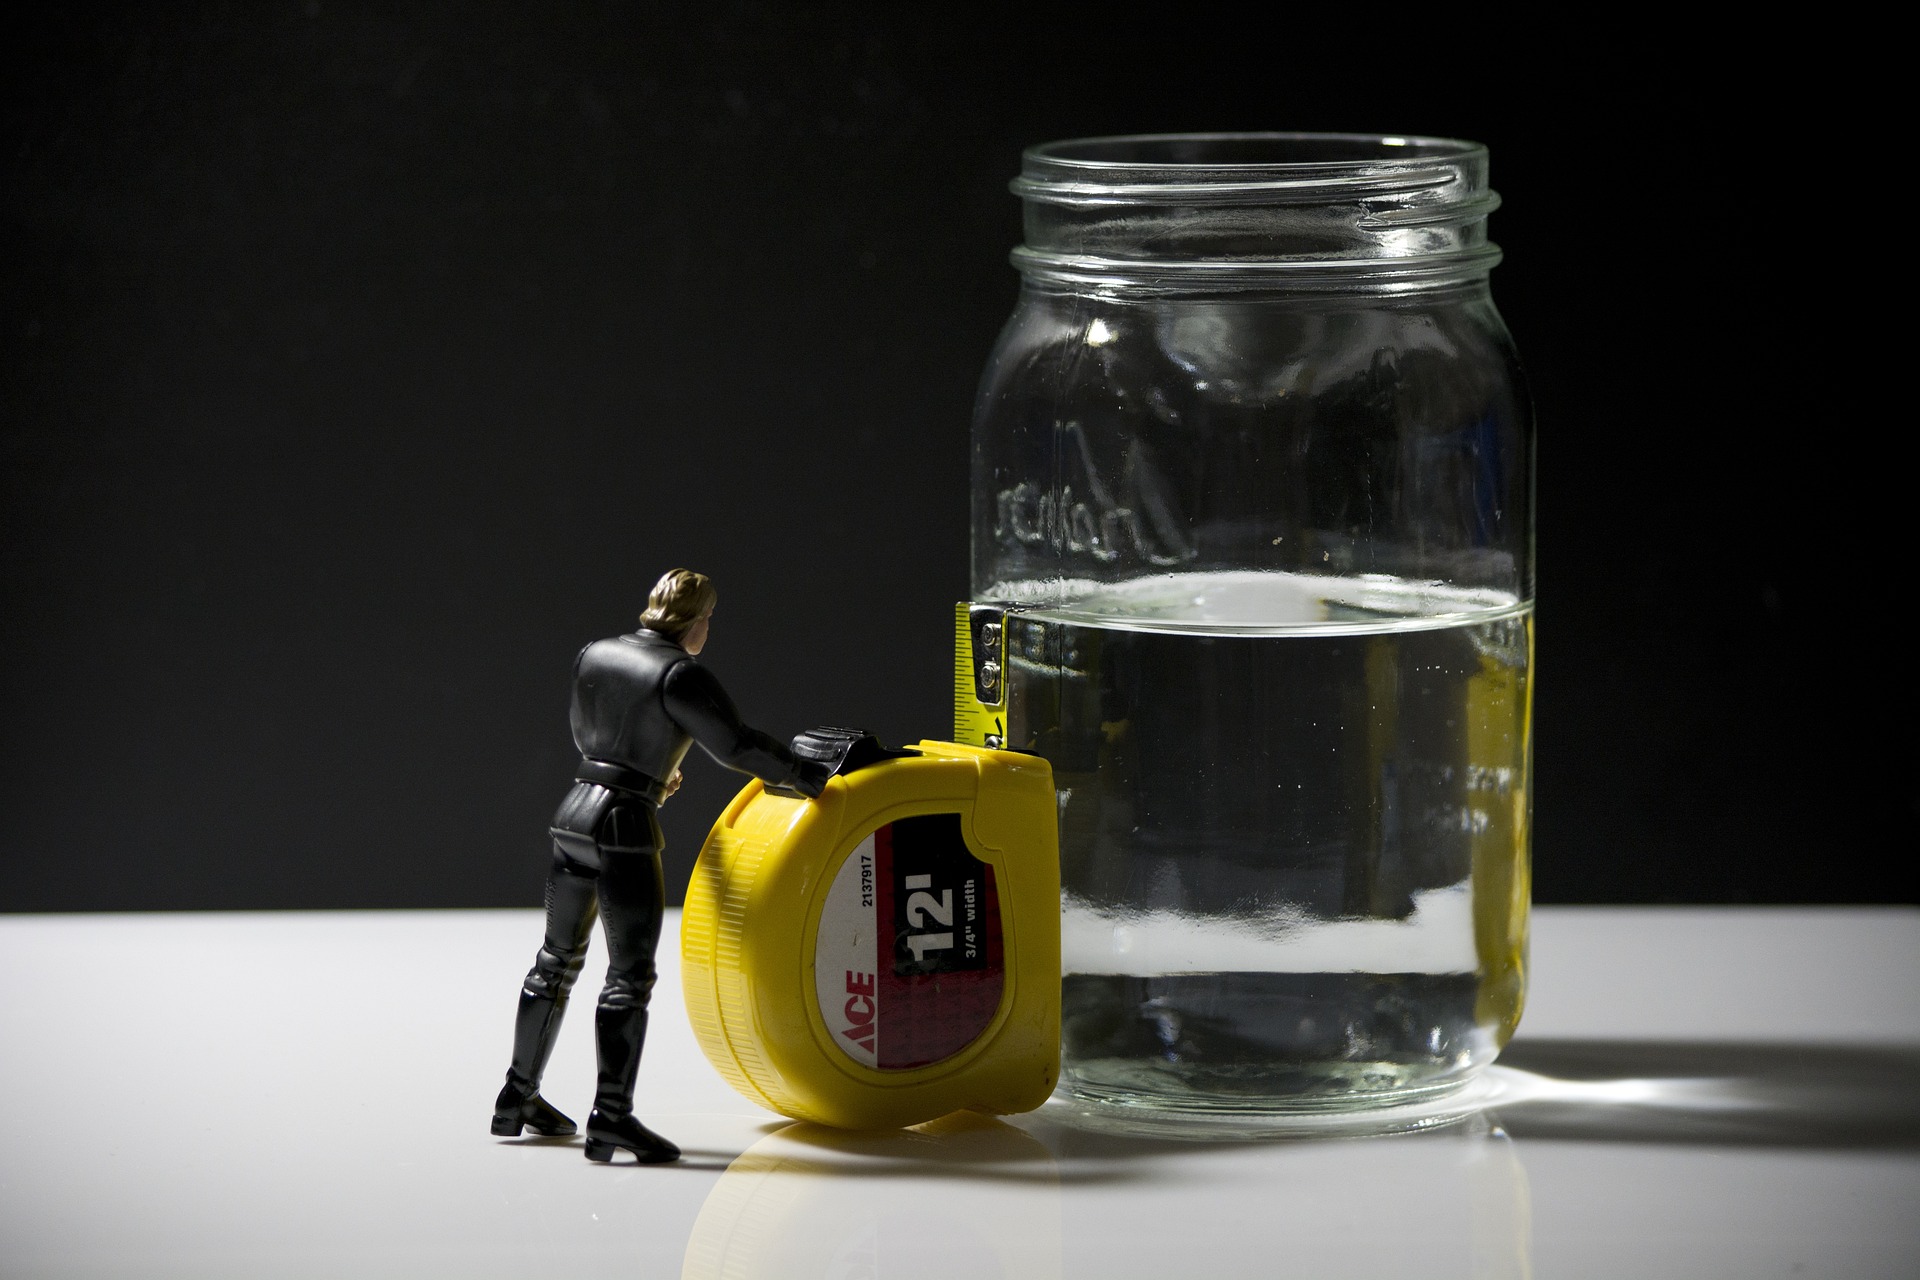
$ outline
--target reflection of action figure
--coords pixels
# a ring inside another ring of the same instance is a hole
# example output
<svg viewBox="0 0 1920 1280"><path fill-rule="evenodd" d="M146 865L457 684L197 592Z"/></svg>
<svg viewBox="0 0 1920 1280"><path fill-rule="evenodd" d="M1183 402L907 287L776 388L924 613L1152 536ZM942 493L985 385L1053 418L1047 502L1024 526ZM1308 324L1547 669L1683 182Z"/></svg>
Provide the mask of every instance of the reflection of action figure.
<svg viewBox="0 0 1920 1280"><path fill-rule="evenodd" d="M785 746L743 723L713 675L692 659L704 646L717 593L705 575L673 569L656 584L637 632L587 645L575 662L571 712L572 733L583 757L576 779L552 821L553 859L546 890L546 937L521 990L512 1061L491 1122L494 1135L515 1136L525 1127L542 1136L570 1136L575 1123L539 1097L538 1088L573 983L581 970L596 913L602 917L610 964L595 1016L599 1084L586 1128L586 1157L607 1162L622 1147L646 1164L675 1160L680 1150L632 1117L632 1097L645 1030L663 908L661 836L656 809L680 784L679 764L694 741L727 767L817 796L827 769L798 762Z"/></svg>

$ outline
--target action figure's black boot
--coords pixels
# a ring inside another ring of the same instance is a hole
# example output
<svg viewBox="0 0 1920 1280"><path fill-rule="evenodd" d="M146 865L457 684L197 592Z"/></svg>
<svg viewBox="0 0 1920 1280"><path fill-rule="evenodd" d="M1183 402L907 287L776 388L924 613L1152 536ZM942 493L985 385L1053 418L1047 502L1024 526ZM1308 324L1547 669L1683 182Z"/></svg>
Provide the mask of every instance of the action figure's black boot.
<svg viewBox="0 0 1920 1280"><path fill-rule="evenodd" d="M545 1101L538 1093L526 1094L510 1083L503 1088L496 1101L496 1109L490 1132L497 1136L508 1137L519 1136L523 1126L541 1137L566 1137L575 1133L577 1127L572 1120Z"/></svg>
<svg viewBox="0 0 1920 1280"><path fill-rule="evenodd" d="M596 1039L599 1074L594 1106L587 1122L585 1154L590 1161L609 1162L618 1148L628 1150L643 1164L673 1162L681 1157L678 1146L648 1129L632 1116L632 1098L647 1025L646 1009L601 1005L596 1012Z"/></svg>
<svg viewBox="0 0 1920 1280"><path fill-rule="evenodd" d="M576 1133L576 1123L539 1097L538 1087L551 1052L567 1001L567 996L581 963L543 951L523 988L516 1015L513 1055L506 1081L498 1097L490 1131L496 1136L509 1137L520 1135L523 1126L539 1136L562 1137Z"/></svg>

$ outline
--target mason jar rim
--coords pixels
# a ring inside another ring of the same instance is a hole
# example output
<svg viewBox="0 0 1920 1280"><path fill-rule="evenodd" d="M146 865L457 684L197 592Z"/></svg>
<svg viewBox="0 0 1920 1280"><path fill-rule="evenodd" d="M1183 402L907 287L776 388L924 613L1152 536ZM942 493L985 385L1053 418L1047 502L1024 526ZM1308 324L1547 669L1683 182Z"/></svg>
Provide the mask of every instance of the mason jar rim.
<svg viewBox="0 0 1920 1280"><path fill-rule="evenodd" d="M1241 173L1259 170L1298 172L1311 169L1347 170L1408 162L1421 163L1482 157L1488 148L1474 141L1429 135L1294 131L1148 133L1082 137L1037 144L1022 152L1028 166L1056 166L1077 171L1108 169L1130 172L1165 170L1180 172L1219 170ZM1271 158L1185 157L1176 153L1210 147L1250 149L1256 145L1302 153L1318 150L1329 154L1276 155ZM1169 153L1162 157L1083 154L1094 150L1119 151L1129 148L1145 151L1161 147ZM1350 149L1357 154L1339 155L1339 149Z"/></svg>
<svg viewBox="0 0 1920 1280"><path fill-rule="evenodd" d="M1305 203L1442 190L1459 193L1463 179L1468 188L1482 187L1489 153L1483 143L1420 135L1291 132L1239 133L1126 134L1072 139L1035 145L1023 153L1022 172L1009 186L1024 201L1041 204L1080 205L1160 204L1169 201L1194 204Z"/></svg>
<svg viewBox="0 0 1920 1280"><path fill-rule="evenodd" d="M1042 143L1024 152L1022 172L1010 185L1025 205L1025 242L1012 256L1027 281L1116 290L1184 291L1303 290L1379 293L1430 289L1484 276L1499 257L1484 228L1500 197L1488 187L1488 149L1480 143L1419 135L1337 133L1188 133L1115 135Z"/></svg>

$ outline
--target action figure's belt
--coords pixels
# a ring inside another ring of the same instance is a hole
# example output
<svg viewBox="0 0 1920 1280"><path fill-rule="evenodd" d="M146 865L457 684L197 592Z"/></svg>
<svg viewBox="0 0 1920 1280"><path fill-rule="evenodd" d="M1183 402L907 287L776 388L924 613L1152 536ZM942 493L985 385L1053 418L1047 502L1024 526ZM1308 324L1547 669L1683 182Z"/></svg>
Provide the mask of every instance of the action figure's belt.
<svg viewBox="0 0 1920 1280"><path fill-rule="evenodd" d="M645 801L657 807L663 802L668 793L667 784L646 774L611 762L583 758L575 774L575 781L601 786Z"/></svg>

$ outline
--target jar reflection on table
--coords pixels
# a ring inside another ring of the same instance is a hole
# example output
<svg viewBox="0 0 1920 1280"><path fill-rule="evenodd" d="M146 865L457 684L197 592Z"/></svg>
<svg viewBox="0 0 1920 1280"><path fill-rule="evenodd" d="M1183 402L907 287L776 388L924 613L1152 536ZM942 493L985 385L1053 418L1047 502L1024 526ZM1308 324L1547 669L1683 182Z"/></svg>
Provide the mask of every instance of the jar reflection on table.
<svg viewBox="0 0 1920 1280"><path fill-rule="evenodd" d="M973 598L1010 603L1007 742L1051 760L1060 786L1063 875L1063 1089L1089 1105L1254 1115L1411 1102L1455 1088L1491 1061L1517 1022L1524 991L1530 823L1531 420L1508 335L1490 298L1485 149L1448 140L1261 135L1082 140L1033 149L1015 188L1028 203L1021 300L988 364L975 421Z"/></svg>

